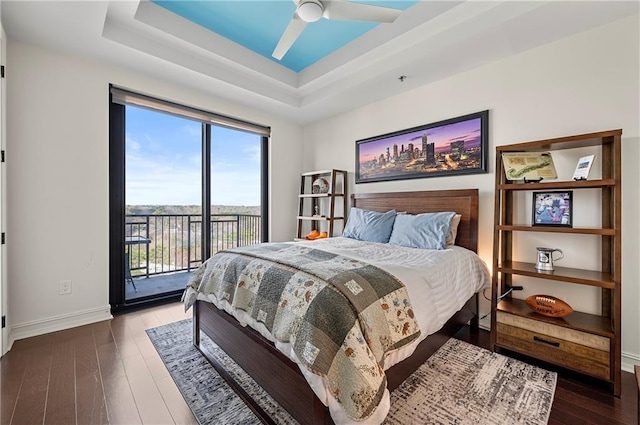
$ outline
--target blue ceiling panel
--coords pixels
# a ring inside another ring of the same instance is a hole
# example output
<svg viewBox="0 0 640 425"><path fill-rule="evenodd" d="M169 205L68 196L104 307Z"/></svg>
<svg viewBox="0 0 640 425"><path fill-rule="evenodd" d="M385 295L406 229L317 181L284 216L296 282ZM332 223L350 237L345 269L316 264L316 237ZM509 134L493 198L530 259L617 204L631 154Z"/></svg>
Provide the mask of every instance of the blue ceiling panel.
<svg viewBox="0 0 640 425"><path fill-rule="evenodd" d="M323 19L309 24L280 62L271 56L273 51L297 8L292 0L214 0L210 1L196 0L151 0L156 4L180 16L241 45L294 71L298 72L318 61L348 43L380 24L367 22L329 20ZM391 0L389 1L370 1L362 2L381 6L404 10L418 1Z"/></svg>

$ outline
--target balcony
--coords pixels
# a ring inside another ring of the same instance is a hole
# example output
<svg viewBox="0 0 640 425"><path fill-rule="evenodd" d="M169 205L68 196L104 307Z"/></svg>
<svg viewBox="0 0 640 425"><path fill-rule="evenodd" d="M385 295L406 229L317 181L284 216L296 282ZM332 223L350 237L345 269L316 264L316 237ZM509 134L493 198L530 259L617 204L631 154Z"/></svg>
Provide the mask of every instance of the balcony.
<svg viewBox="0 0 640 425"><path fill-rule="evenodd" d="M197 214L159 214L143 215L125 215L126 258L128 262L131 279L127 279L126 296L127 301L184 289L192 272L202 264L202 216ZM260 215L240 214L217 214L211 216L211 227L210 236L212 253L235 247L261 243L261 219Z"/></svg>

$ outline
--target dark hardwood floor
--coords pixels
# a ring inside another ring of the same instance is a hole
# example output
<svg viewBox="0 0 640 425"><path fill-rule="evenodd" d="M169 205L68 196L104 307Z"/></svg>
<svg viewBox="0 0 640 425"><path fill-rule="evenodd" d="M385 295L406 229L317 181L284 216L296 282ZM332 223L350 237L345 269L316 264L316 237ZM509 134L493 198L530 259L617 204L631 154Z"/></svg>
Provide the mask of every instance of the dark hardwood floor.
<svg viewBox="0 0 640 425"><path fill-rule="evenodd" d="M0 423L17 425L48 424L70 425L109 424L173 424L188 425L197 423L145 332L146 329L190 317L190 312L185 314L181 304L174 303L116 316L113 320L22 340L16 341L11 351L0 360ZM561 371L549 424L578 424L637 425L637 386L633 374L623 372L622 394L620 398L613 397L600 384ZM464 329L456 337L486 348L490 345L488 332L471 333Z"/></svg>
<svg viewBox="0 0 640 425"><path fill-rule="evenodd" d="M0 424L30 425L37 424L83 425L98 424L198 424L146 334L145 329L191 317L178 302L116 316L113 320L17 341L12 348L0 361L1 410Z"/></svg>

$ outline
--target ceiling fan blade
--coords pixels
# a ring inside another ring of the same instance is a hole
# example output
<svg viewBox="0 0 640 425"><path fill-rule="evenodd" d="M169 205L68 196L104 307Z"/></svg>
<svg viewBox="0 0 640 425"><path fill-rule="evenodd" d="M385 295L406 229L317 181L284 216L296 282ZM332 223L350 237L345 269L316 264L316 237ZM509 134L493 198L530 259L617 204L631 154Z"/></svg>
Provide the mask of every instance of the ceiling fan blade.
<svg viewBox="0 0 640 425"><path fill-rule="evenodd" d="M368 4L343 1L324 1L325 10L323 15L326 19L337 20L348 20L391 23L400 15L401 11L396 9L370 5Z"/></svg>
<svg viewBox="0 0 640 425"><path fill-rule="evenodd" d="M300 35L308 23L304 21L295 13L280 39L272 54L274 58L281 60L291 47Z"/></svg>

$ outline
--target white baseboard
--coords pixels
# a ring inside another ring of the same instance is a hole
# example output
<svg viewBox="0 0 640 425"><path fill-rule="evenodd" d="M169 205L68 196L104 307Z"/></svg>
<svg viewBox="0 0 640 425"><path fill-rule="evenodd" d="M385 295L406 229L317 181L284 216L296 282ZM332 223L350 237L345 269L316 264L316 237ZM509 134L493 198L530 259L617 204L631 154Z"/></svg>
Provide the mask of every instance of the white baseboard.
<svg viewBox="0 0 640 425"><path fill-rule="evenodd" d="M110 312L110 306L106 305L101 307L47 318L19 324L12 325L9 332L8 343L10 349L14 341L44 334L72 328L111 319L113 318Z"/></svg>
<svg viewBox="0 0 640 425"><path fill-rule="evenodd" d="M623 352L622 355L622 370L632 373L634 373L634 365L639 364L640 364L640 356L636 354L629 353Z"/></svg>

